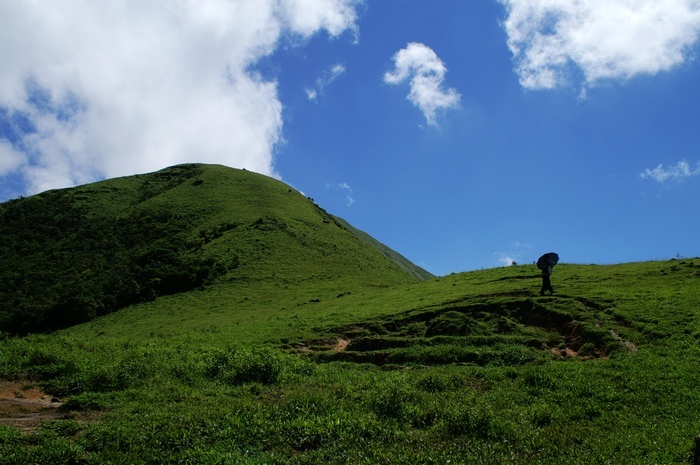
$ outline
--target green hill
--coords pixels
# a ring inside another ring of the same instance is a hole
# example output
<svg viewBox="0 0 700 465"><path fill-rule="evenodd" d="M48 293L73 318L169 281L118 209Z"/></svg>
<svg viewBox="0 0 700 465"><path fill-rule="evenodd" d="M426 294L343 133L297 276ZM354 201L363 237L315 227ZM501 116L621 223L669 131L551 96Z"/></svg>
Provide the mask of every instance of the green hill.
<svg viewBox="0 0 700 465"><path fill-rule="evenodd" d="M304 287L288 296L283 287L260 282L237 293L222 285L159 297L50 335L6 339L0 346L0 398L0 455L0 464L49 463L228 463L317 464L340 460L346 463L483 463L487 464L692 463L699 458L694 440L700 431L700 369L700 259L604 266L559 264L554 271L555 297L538 297L538 271L531 265L470 272L425 281L380 287L356 285L351 292L332 295L326 285ZM38 389L63 401L57 410L40 403L32 414L31 394Z"/></svg>
<svg viewBox="0 0 700 465"><path fill-rule="evenodd" d="M430 278L430 274L412 264L395 252L325 211L297 191L278 181L248 171L208 165L181 165L154 173L109 180L69 189L52 191L0 204L0 330L21 334L71 326L134 304L219 283L240 289L246 285L268 285L298 288L312 282L331 288L341 286L339 293L354 283L384 286Z"/></svg>
<svg viewBox="0 0 700 465"><path fill-rule="evenodd" d="M505 267L427 279L425 272L281 183L256 174L215 166L185 165L146 175L117 179L2 204L3 264L2 286L5 321L14 332L65 327L47 334L0 337L0 464L194 463L201 464L447 463L512 464L679 464L700 462L700 258L600 266L560 263L553 272L554 296L539 297L540 274L534 265Z"/></svg>

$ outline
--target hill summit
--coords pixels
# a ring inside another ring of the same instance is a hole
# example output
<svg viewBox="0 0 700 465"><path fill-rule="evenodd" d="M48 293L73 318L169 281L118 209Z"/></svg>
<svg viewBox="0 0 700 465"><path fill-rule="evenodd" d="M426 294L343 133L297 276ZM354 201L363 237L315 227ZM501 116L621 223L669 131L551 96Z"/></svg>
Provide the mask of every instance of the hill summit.
<svg viewBox="0 0 700 465"><path fill-rule="evenodd" d="M215 283L229 286L261 284L292 288L310 282L335 283L341 289L355 282L376 286L387 286L424 280L432 275L343 220L328 213L298 191L281 182L259 174L218 165L186 164L147 174L112 179L73 188L49 191L30 197L16 199L0 204L0 331L16 334L52 330L81 323L139 302L154 300L161 296L185 292Z"/></svg>

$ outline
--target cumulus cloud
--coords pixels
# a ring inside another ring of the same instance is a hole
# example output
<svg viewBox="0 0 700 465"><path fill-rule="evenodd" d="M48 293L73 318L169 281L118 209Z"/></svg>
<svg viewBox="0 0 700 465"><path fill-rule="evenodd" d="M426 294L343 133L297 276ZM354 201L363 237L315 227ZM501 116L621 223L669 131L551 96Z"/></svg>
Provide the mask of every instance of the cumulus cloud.
<svg viewBox="0 0 700 465"><path fill-rule="evenodd" d="M421 43L409 43L406 48L400 50L393 56L394 70L384 74L384 81L388 84L397 85L409 79L410 89L408 99L423 112L428 124L436 126L436 111L440 109L458 108L461 97L454 88L444 89L443 84L447 70L443 62L432 49Z"/></svg>
<svg viewBox="0 0 700 465"><path fill-rule="evenodd" d="M23 154L15 149L9 141L0 139L0 176L4 175L15 170L24 163L26 159Z"/></svg>
<svg viewBox="0 0 700 465"><path fill-rule="evenodd" d="M694 169L687 161L680 161L675 165L665 169L661 163L656 168L652 169L647 168L639 175L643 179L651 179L660 183L674 181L679 182L687 178L700 175L700 164L699 162Z"/></svg>
<svg viewBox="0 0 700 465"><path fill-rule="evenodd" d="M356 29L356 6L360 0L145 0L65 0L46 2L0 0L0 68L0 127L8 127L8 120L25 121L20 130L0 133L0 175L23 175L28 186L28 193L116 176L148 171L183 162L221 163L275 176L273 153L282 135L282 106L278 97L276 81L253 71L257 62L277 49L282 37L308 37L324 29L331 37Z"/></svg>
<svg viewBox="0 0 700 465"><path fill-rule="evenodd" d="M690 55L690 47L696 43L700 29L700 2L693 0L498 0L507 8L507 18L503 24L508 36L508 44L514 58L521 85L530 89L548 89L582 80L584 88L606 79L627 79L640 74L653 74L670 69L688 59Z"/></svg>
<svg viewBox="0 0 700 465"><path fill-rule="evenodd" d="M335 64L323 72L320 77L316 79L314 86L305 88L305 92L308 99L315 102L320 94L324 94L325 88L346 72L345 66L341 64Z"/></svg>
<svg viewBox="0 0 700 465"><path fill-rule="evenodd" d="M357 36L356 15L356 7L362 0L278 0L273 2L281 10L290 30L305 37L313 35L320 29L326 29L332 36L337 36L349 29ZM250 4L255 5L261 0L251 0Z"/></svg>

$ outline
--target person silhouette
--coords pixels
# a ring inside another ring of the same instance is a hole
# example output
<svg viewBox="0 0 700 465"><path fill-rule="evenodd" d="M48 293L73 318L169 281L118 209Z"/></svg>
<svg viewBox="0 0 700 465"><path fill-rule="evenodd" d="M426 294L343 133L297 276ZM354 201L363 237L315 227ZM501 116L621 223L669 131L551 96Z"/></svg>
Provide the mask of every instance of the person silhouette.
<svg viewBox="0 0 700 465"><path fill-rule="evenodd" d="M545 291L550 291L550 295L555 293L552 286L550 278L552 273L552 266L547 265L542 268L542 286L540 292L541 296L545 295Z"/></svg>

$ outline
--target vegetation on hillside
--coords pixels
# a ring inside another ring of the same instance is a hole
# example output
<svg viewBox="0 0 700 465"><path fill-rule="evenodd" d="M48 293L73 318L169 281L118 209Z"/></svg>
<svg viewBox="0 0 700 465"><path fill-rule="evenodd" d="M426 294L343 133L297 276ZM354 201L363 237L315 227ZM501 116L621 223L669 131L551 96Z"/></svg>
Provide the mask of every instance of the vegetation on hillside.
<svg viewBox="0 0 700 465"><path fill-rule="evenodd" d="M116 179L0 204L0 393L0 465L39 464L318 464L322 463L631 464L700 463L700 389L700 258L601 266L559 263L553 276L555 296L539 297L539 273L534 266L514 266L432 278L401 256L327 212L288 186L261 175L217 166L185 165L150 174ZM22 334L51 329L51 334Z"/></svg>
<svg viewBox="0 0 700 465"><path fill-rule="evenodd" d="M0 351L0 377L40 386L63 401L62 417L28 430L0 424L0 464L39 463L237 463L310 464L340 461L347 463L483 463L488 464L693 463L694 438L700 431L700 369L700 326L699 259L603 266L558 264L553 278L558 292L554 297L538 297L539 279L533 266L512 267L458 274L418 283L363 289L278 308L286 294L284 288L265 287L266 298L234 301L223 284L142 304L53 335L6 339ZM173 319L180 323L177 332L162 329Z"/></svg>
<svg viewBox="0 0 700 465"><path fill-rule="evenodd" d="M228 276L229 281L252 280L280 277L291 283L323 271L334 277L349 274L348 263L380 272L364 272L365 277L381 284L428 277L428 273L404 261L398 264L399 255L385 247L382 251L368 247L364 241L310 201L279 182L249 172L203 165L182 165L154 173L107 181L77 188L52 191L36 196L9 201L0 205L0 331L19 334L63 328L87 321L139 302L151 301L161 296L189 291ZM316 271L308 268L315 256L329 255L333 251L332 260L318 260ZM325 226L326 234L318 234L318 229Z"/></svg>
<svg viewBox="0 0 700 465"><path fill-rule="evenodd" d="M197 219L174 211L154 208L142 209L127 216L88 216L88 207L77 202L75 192L64 190L49 192L35 197L11 201L3 206L0 222L0 297L0 329L13 333L44 331L74 325L141 301L153 299L157 296L186 291L201 285L219 272L221 267L215 260L202 258L201 243L189 240L188 236ZM197 172L193 168L182 168L183 172L159 179L163 185L153 186L153 182L145 183L139 191L138 202L142 202L177 183L183 182Z"/></svg>

